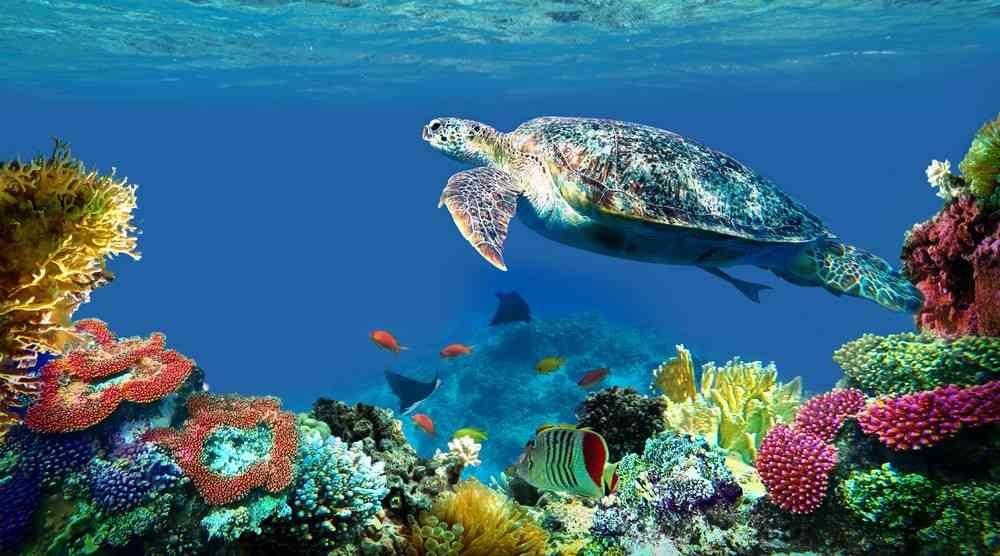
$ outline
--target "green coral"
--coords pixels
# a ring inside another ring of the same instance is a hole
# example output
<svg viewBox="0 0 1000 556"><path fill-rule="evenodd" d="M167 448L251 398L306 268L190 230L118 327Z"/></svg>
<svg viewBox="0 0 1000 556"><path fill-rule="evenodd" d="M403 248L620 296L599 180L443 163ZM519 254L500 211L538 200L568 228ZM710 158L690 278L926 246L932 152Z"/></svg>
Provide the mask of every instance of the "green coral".
<svg viewBox="0 0 1000 556"><path fill-rule="evenodd" d="M919 530L917 536L926 553L933 554L996 554L1000 547L1000 485L994 483L975 482L966 484L945 487L941 491L935 504L939 512L932 524Z"/></svg>
<svg viewBox="0 0 1000 556"><path fill-rule="evenodd" d="M962 386L979 384L1000 377L1000 338L964 336L951 339L916 333L903 333L886 336L868 334L846 344L836 351L833 358L850 378L871 394L881 395L890 394L898 395L927 390L950 384Z"/></svg>
<svg viewBox="0 0 1000 556"><path fill-rule="evenodd" d="M996 119L983 125L974 138L964 158L959 165L960 170L969 186L973 196L986 206L1000 206L1000 114Z"/></svg>
<svg viewBox="0 0 1000 556"><path fill-rule="evenodd" d="M855 471L838 486L838 493L843 503L859 520L871 524L873 532L879 535L883 542L890 545L900 545L906 529L925 514L935 495L935 484L922 475L913 473L899 473L887 463L878 468L864 472Z"/></svg>
<svg viewBox="0 0 1000 556"><path fill-rule="evenodd" d="M209 539L220 538L228 542L232 542L248 531L257 534L261 534L261 524L267 519L273 516L280 518L291 516L291 509L286 502L284 497L277 497L266 494L255 493L235 507L226 507L215 509L201 520L202 525L208 533Z"/></svg>

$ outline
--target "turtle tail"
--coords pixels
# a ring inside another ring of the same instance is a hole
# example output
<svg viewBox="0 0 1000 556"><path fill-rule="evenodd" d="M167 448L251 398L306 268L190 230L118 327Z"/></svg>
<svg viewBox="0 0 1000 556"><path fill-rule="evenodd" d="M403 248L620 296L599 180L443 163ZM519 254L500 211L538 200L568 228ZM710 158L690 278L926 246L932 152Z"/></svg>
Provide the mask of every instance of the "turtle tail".
<svg viewBox="0 0 1000 556"><path fill-rule="evenodd" d="M831 240L820 240L806 246L797 254L788 267L773 271L779 276L795 284L823 287L836 295L846 294L871 300L891 310L915 313L923 306L922 294L904 277L884 260L865 250Z"/></svg>

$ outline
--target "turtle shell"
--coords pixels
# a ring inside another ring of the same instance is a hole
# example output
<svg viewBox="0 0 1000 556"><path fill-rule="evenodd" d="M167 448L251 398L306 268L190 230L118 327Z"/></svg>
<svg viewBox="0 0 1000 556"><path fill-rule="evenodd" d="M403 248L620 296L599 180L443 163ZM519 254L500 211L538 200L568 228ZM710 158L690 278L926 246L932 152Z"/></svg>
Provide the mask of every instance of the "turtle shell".
<svg viewBox="0 0 1000 556"><path fill-rule="evenodd" d="M783 192L772 182L726 154L708 148L674 133L653 127L614 120L546 117L528 121L512 132L515 147L535 155L546 162L562 197L576 210L593 218L621 223L625 221L656 227L666 225L707 231L761 242L806 242L834 236L817 217Z"/></svg>

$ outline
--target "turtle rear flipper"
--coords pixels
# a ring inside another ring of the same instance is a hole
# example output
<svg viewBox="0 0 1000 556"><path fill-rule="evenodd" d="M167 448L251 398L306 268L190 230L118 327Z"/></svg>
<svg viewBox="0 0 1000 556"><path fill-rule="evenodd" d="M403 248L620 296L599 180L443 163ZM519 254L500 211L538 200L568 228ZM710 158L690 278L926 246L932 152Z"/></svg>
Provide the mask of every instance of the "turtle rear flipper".
<svg viewBox="0 0 1000 556"><path fill-rule="evenodd" d="M517 197L520 193L509 174L498 169L487 167L480 167L457 173L451 177L442 193L438 207L446 205L461 233L484 258L500 270L507 271L502 255L503 243L507 235L509 223L515 213Z"/></svg>
<svg viewBox="0 0 1000 556"><path fill-rule="evenodd" d="M913 313L919 310L923 303L922 295L912 284L884 260L869 252L852 246L828 240L820 240L804 247L787 268L774 269L775 274L797 285L811 285L822 286L836 295L845 294L872 300L889 309Z"/></svg>
<svg viewBox="0 0 1000 556"><path fill-rule="evenodd" d="M722 279L729 283L738 289L742 294L755 303L760 303L760 292L772 289L770 286L737 279L718 268L710 267L701 267L709 273Z"/></svg>

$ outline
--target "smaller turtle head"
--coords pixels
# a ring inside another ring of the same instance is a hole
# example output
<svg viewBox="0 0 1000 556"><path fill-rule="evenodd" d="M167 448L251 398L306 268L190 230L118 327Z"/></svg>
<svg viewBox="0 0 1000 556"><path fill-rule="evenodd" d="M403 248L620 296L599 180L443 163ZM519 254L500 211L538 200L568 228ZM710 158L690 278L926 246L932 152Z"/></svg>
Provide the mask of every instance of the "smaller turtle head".
<svg viewBox="0 0 1000 556"><path fill-rule="evenodd" d="M483 161L488 161L495 146L497 131L490 127L476 121L447 117L434 119L422 128L421 137L433 147L453 159L464 162Z"/></svg>

